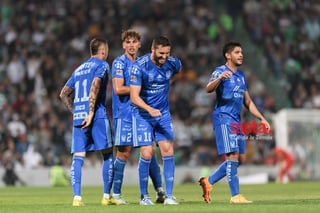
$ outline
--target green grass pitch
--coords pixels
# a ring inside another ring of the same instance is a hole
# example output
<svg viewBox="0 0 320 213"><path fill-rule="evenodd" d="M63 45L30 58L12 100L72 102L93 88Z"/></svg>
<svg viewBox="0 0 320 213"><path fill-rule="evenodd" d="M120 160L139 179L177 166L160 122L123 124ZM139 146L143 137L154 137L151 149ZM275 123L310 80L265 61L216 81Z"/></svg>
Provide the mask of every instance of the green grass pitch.
<svg viewBox="0 0 320 213"><path fill-rule="evenodd" d="M48 213L53 212L58 213L81 212L90 212L94 213L99 212L110 212L147 213L156 213L160 212L169 213L192 212L192 213L215 212L255 212L280 212L278 213L288 212L293 213L320 212L320 182L298 182L286 184L277 184L273 183L260 185L241 185L241 192L245 195L247 199L253 200L254 204L240 205L233 205L229 204L230 194L227 183L220 183L215 185L212 195L212 204L206 204L202 198L202 192L198 183L181 185L174 186L174 194L181 205L173 206L165 206L161 204L157 204L153 206L139 206L139 190L138 186L124 186L122 192L124 197L131 204L119 206L101 206L100 202L102 197L102 187L82 187L82 194L85 207L72 207L72 192L71 187L52 188L50 187L6 187L0 188L0 213L8 213L12 212L17 213L21 212L26 213L32 213L41 212ZM155 198L155 193L150 185L149 191L153 201Z"/></svg>

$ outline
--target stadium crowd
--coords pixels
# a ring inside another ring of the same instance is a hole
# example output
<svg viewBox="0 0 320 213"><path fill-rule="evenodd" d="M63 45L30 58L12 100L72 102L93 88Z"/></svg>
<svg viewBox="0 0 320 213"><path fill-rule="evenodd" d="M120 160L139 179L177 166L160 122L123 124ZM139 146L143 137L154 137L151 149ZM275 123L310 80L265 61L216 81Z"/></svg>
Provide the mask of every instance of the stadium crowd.
<svg viewBox="0 0 320 213"><path fill-rule="evenodd" d="M263 58L259 59L266 65L268 74L277 76L279 88L286 91L289 100L286 107L305 108L320 108L320 61L319 57L320 31L319 18L315 15L320 13L320 4L314 0L283 1L275 0L215 1L171 0L114 0L110 1L96 0L41 1L3 0L1 4L0 27L0 167L4 167L10 162L25 168L36 168L53 165L60 161L67 166L70 162L71 155L69 154L72 130L72 117L57 96L67 78L80 62L89 57L88 40L95 35L103 35L108 39L110 50L108 61L110 65L114 58L122 52L120 37L122 30L132 28L142 33L142 45L140 55L148 52L153 36L161 34L167 35L173 43L173 54L181 58L183 66L183 74L178 81L173 84L170 93L171 108L175 133L176 165L187 165L192 166L217 164L222 160L217 155L211 121L211 115L215 100L214 95L207 94L204 89L214 68L223 61L220 51L221 45L227 41L240 39L235 29L238 19L243 20L243 25L236 29L248 34L256 48L264 50ZM251 96L260 110L267 115L278 110L272 95L268 93L265 82L250 67L250 59L246 60L245 52L245 62L241 68L246 73ZM267 164L271 144L248 141L248 164ZM86 164L93 166L98 164L97 155L89 155ZM111 113L111 84L109 84L108 105ZM130 164L137 165L137 151L130 160Z"/></svg>

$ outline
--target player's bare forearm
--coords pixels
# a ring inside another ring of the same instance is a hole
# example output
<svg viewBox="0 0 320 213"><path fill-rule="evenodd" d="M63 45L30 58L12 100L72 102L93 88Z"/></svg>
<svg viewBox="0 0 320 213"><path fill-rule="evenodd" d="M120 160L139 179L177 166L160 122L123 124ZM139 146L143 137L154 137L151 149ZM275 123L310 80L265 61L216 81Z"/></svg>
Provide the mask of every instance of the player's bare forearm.
<svg viewBox="0 0 320 213"><path fill-rule="evenodd" d="M96 101L98 97L100 89L101 83L102 80L99 78L94 78L90 91L89 98L89 113L94 113L96 104Z"/></svg>
<svg viewBox="0 0 320 213"><path fill-rule="evenodd" d="M161 112L157 109L152 108L152 107L145 103L143 99L139 96L141 88L140 86L130 86L131 92L130 91L130 96L131 102L137 106L138 107L146 111L153 117L158 117L162 115Z"/></svg>
<svg viewBox="0 0 320 213"><path fill-rule="evenodd" d="M257 118L265 125L268 130L271 129L270 125L266 119L264 117L259 111L254 103L251 98L247 90L244 95L244 104L247 109L248 109L251 114Z"/></svg>
<svg viewBox="0 0 320 213"><path fill-rule="evenodd" d="M206 91L207 93L211 93L211 92L215 91L219 84L220 84L221 80L220 78L217 79L208 83L206 87Z"/></svg>
<svg viewBox="0 0 320 213"><path fill-rule="evenodd" d="M72 88L67 86L64 86L62 90L61 91L59 96L61 100L65 105L70 112L73 113L74 96L74 92Z"/></svg>
<svg viewBox="0 0 320 213"><path fill-rule="evenodd" d="M249 110L249 112L257 118L261 120L265 119L264 118L257 108L253 101L252 100L247 90L244 94L244 103L245 107Z"/></svg>
<svg viewBox="0 0 320 213"><path fill-rule="evenodd" d="M116 95L129 95L130 93L130 88L129 86L125 86L124 83L124 82L123 78L113 78L113 85L114 91Z"/></svg>
<svg viewBox="0 0 320 213"><path fill-rule="evenodd" d="M223 79L230 78L232 76L232 72L230 71L224 71L218 78L213 81L209 82L206 87L206 92L209 93L210 93L216 90L219 85Z"/></svg>

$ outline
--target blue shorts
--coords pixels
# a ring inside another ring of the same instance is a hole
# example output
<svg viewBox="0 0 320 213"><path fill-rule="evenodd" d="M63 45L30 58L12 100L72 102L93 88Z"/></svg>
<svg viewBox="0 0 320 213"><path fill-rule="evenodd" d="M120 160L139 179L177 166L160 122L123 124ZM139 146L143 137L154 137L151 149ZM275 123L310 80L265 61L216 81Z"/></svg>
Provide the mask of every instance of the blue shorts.
<svg viewBox="0 0 320 213"><path fill-rule="evenodd" d="M132 136L132 122L130 122L124 119L118 118L117 118L113 120L114 129L115 141L114 145L117 146L131 146L133 145Z"/></svg>
<svg viewBox="0 0 320 213"><path fill-rule="evenodd" d="M245 138L244 134L238 133L231 133L231 124L223 121L222 118L218 118L218 116L213 116L213 128L215 133L217 149L219 155L234 152L238 152L241 154L245 154Z"/></svg>
<svg viewBox="0 0 320 213"><path fill-rule="evenodd" d="M102 118L94 120L91 126L82 130L81 127L78 127L74 126L73 128L72 143L71 152L72 154L76 152L88 152L97 150L101 150L113 147L113 143L112 132L109 120L108 118Z"/></svg>
<svg viewBox="0 0 320 213"><path fill-rule="evenodd" d="M170 114L168 111L168 113L164 113L161 117L141 116L142 115L133 113L132 117L133 129L133 147L147 146L152 145L154 141L159 142L157 141L167 140L172 141L174 140L174 136L172 124L172 119Z"/></svg>

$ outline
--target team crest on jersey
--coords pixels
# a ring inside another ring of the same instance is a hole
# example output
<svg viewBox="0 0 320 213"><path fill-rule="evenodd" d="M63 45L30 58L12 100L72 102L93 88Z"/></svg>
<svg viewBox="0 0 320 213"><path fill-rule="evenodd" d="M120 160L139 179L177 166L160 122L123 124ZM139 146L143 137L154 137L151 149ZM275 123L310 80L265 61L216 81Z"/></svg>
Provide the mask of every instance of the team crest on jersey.
<svg viewBox="0 0 320 213"><path fill-rule="evenodd" d="M154 75L153 74L149 74L148 76L148 80L149 82L153 82L154 80Z"/></svg>
<svg viewBox="0 0 320 213"><path fill-rule="evenodd" d="M142 135L138 135L138 141L141 142L142 140Z"/></svg>
<svg viewBox="0 0 320 213"><path fill-rule="evenodd" d="M219 71L214 71L212 74L211 78L214 79L218 78L219 73L217 72Z"/></svg>
<svg viewBox="0 0 320 213"><path fill-rule="evenodd" d="M121 136L121 141L125 141L126 140L126 136L124 135Z"/></svg>
<svg viewBox="0 0 320 213"><path fill-rule="evenodd" d="M170 71L167 71L166 74L166 79L170 79L171 75Z"/></svg>

